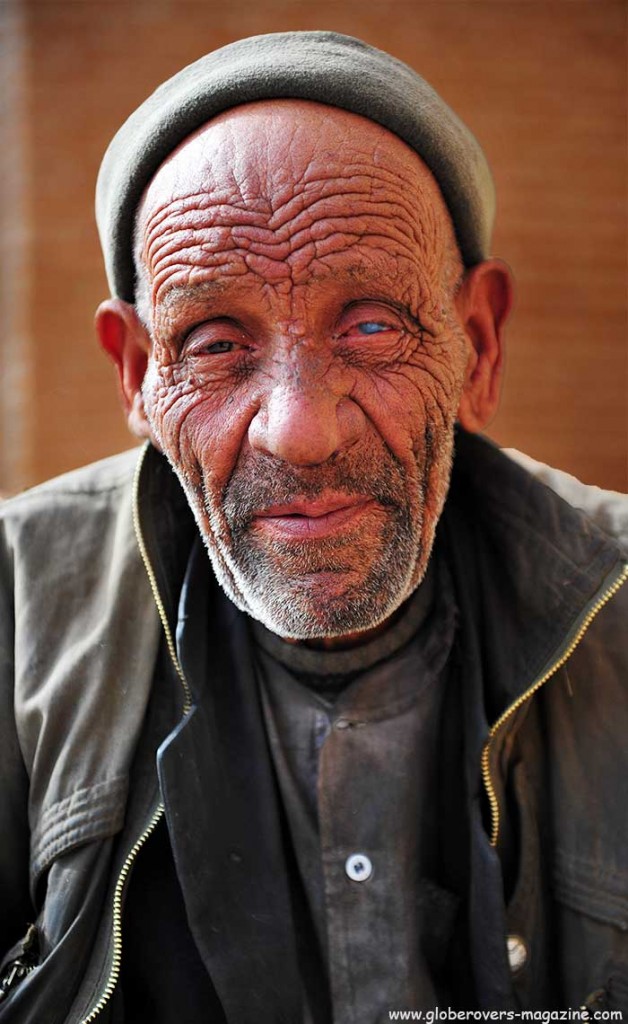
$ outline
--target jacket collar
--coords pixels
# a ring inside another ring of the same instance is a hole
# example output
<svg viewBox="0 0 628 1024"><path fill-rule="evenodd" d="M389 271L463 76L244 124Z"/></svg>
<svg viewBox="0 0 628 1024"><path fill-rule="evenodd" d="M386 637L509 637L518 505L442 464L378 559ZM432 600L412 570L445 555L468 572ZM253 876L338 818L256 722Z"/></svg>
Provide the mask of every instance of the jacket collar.
<svg viewBox="0 0 628 1024"><path fill-rule="evenodd" d="M565 639L610 575L619 571L622 561L620 548L583 511L575 509L487 440L460 430L457 434L455 458L449 495L438 531L453 560L458 594L468 598L468 613L473 619L487 663L484 674L488 685L486 715L491 722L525 690L564 643Z"/></svg>

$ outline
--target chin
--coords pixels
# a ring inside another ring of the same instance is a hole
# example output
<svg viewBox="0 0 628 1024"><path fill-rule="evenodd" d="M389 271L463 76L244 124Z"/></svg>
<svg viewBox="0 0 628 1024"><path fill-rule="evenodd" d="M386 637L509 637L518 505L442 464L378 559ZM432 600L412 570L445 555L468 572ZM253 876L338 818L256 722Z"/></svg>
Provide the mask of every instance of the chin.
<svg viewBox="0 0 628 1024"><path fill-rule="evenodd" d="M206 546L217 579L230 600L241 610L282 638L306 641L338 638L370 631L386 622L411 595L420 584L426 572L430 552L421 545L415 558L395 557L391 554L371 567L367 575L355 572L321 571L298 576L285 574L265 566L258 566L255 573L227 572L213 545L206 540Z"/></svg>

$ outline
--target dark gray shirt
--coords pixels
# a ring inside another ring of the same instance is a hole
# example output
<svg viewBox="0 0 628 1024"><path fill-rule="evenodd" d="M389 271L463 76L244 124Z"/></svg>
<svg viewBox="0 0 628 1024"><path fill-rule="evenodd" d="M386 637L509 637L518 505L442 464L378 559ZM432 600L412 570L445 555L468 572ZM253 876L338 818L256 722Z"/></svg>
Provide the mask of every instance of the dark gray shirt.
<svg viewBox="0 0 628 1024"><path fill-rule="evenodd" d="M255 626L266 727L298 866L323 958L327 964L334 1021L351 1024L387 1021L389 1009L429 1009L439 1002L425 957L426 929L423 911L433 889L436 817L435 800L436 749L446 663L453 642L455 611L445 568L433 569L391 629L364 646L344 651L321 651L285 642L260 626Z"/></svg>

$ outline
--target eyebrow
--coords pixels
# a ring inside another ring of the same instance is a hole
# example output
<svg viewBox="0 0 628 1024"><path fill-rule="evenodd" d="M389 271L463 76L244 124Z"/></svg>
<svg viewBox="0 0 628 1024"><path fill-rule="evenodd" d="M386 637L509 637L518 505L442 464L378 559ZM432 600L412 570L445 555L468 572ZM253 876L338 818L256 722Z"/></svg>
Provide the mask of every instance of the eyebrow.
<svg viewBox="0 0 628 1024"><path fill-rule="evenodd" d="M177 300L184 297L194 299L210 298L227 292L238 283L240 275L226 275L218 279L182 285L177 285L167 288L159 303L166 312ZM349 265L341 270L323 265L314 271L311 276L312 283L327 279L339 280L343 278L367 286L373 286L381 284L381 275L375 272L363 262L357 262Z"/></svg>
<svg viewBox="0 0 628 1024"><path fill-rule="evenodd" d="M340 270L325 266L318 268L311 276L312 283L327 279L346 280L372 290L371 300L390 304L415 324L417 328L433 337L433 332L428 329L408 306L391 295L381 293L381 275L375 272L367 265L361 262L355 262ZM182 298L194 302L202 302L226 295L238 285L240 275L226 275L219 279L173 286L167 289L160 302L161 312L167 316Z"/></svg>
<svg viewBox="0 0 628 1024"><path fill-rule="evenodd" d="M205 281L183 285L176 285L167 289L159 301L162 311L168 313L180 299L185 298L196 300L218 296L224 293L228 287L228 278L210 281Z"/></svg>

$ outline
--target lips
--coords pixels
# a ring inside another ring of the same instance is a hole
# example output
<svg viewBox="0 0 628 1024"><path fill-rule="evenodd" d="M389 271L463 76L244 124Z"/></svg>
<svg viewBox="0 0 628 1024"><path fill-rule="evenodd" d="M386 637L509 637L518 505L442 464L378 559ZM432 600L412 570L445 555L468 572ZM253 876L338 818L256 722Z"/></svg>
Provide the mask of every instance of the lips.
<svg viewBox="0 0 628 1024"><path fill-rule="evenodd" d="M273 506L256 512L253 517L252 526L265 533L286 539L297 539L322 538L333 535L360 516L374 501L365 496L329 495L314 499L298 499L287 504Z"/></svg>

